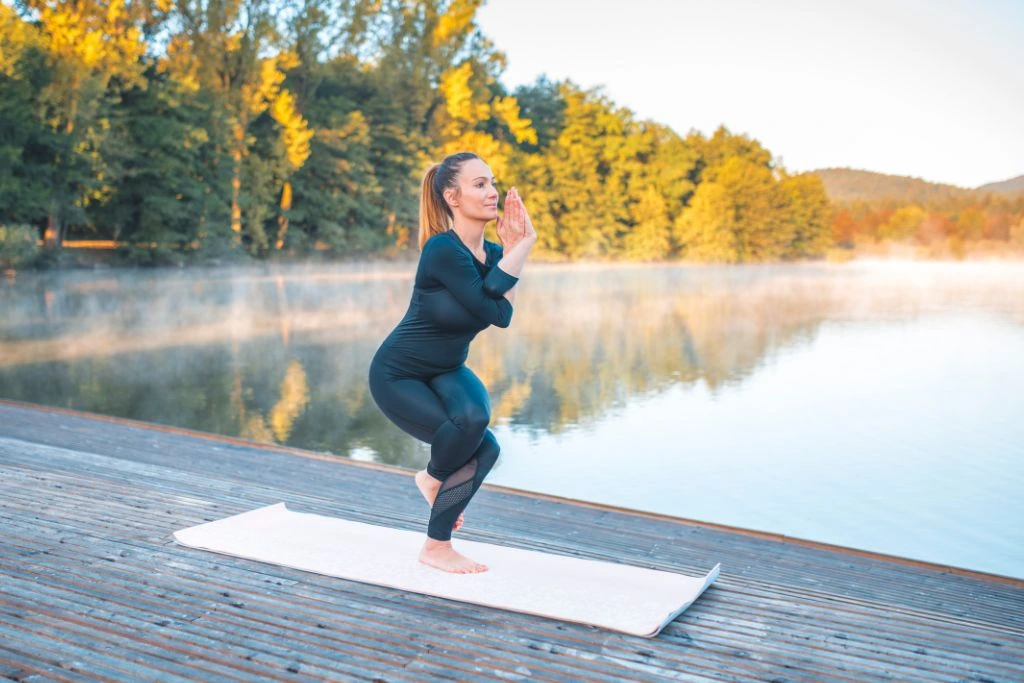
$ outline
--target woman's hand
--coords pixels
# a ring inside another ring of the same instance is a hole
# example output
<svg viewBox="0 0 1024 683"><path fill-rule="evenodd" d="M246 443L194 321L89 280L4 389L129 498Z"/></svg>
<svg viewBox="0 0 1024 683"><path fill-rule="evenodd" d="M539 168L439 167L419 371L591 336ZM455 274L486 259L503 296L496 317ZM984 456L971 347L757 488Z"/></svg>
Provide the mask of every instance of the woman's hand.
<svg viewBox="0 0 1024 683"><path fill-rule="evenodd" d="M521 240L524 232L521 220L517 218L516 213L513 207L513 192L510 188L506 195L504 205L504 215L497 218L496 230L501 241L504 250L507 251Z"/></svg>
<svg viewBox="0 0 1024 683"><path fill-rule="evenodd" d="M533 227L532 222L527 212L524 204L517 190L514 186L511 190L514 196L513 201L523 224L523 237L533 240L537 240L537 234Z"/></svg>
<svg viewBox="0 0 1024 683"><path fill-rule="evenodd" d="M504 207L505 212L503 217L499 217L496 228L504 249L509 249L526 237L536 241L536 234L524 205L515 188L511 188L506 195Z"/></svg>
<svg viewBox="0 0 1024 683"><path fill-rule="evenodd" d="M496 220L496 231L505 252L514 245L515 231L512 225L511 216L509 211L510 191L506 195L504 206L504 216L499 216Z"/></svg>

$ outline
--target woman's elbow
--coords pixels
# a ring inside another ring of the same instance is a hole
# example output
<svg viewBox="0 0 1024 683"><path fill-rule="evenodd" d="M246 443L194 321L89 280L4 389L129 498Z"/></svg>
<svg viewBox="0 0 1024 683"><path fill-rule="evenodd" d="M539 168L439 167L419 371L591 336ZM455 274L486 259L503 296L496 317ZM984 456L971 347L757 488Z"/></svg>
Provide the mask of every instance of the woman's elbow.
<svg viewBox="0 0 1024 683"><path fill-rule="evenodd" d="M509 305L501 310L495 322L494 321L495 326L502 328L506 328L510 326L511 321L513 314L513 309L511 305Z"/></svg>

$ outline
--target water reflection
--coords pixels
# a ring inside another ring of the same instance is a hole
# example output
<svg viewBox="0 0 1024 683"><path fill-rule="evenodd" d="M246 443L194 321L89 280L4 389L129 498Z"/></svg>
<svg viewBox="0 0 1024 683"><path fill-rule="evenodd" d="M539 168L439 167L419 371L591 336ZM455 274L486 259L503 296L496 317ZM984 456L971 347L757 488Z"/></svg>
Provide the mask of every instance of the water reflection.
<svg viewBox="0 0 1024 683"><path fill-rule="evenodd" d="M527 266L510 329L488 329L475 340L468 363L491 390L493 426L504 449L490 482L841 543L980 568L977 547L957 545L956 555L917 546L923 528L954 529L966 519L989 538L984 554L1007 542L997 520L1024 516L1020 503L986 498L998 485L1022 482L1024 434L1012 413L1024 375L1024 266L1010 263L859 263L725 266ZM409 304L413 264L378 264L272 270L22 274L0 286L0 396L289 445L420 469L430 450L398 430L379 413L365 385L369 358ZM915 497L920 505L897 516L891 499L881 507L908 530L882 542L863 512L882 493ZM983 442L986 477L965 474L971 459L962 453ZM1020 550L1006 550L999 558L1001 572L1024 575ZM968 493L948 493L968 481Z"/></svg>

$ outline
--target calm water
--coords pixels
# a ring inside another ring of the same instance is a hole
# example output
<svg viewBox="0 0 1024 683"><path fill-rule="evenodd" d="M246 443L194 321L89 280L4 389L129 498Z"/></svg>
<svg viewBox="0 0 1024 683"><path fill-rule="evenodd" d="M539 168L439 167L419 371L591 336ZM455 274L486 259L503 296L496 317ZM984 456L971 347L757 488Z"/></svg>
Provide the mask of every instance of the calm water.
<svg viewBox="0 0 1024 683"><path fill-rule="evenodd" d="M773 266L526 266L511 327L482 332L471 348L468 364L491 390L493 428L504 449L489 483L799 537L1024 578L1024 264L856 262ZM430 448L393 427L376 408L365 385L368 362L380 341L405 312L411 289L413 265L371 265L308 269L18 275L0 286L0 396L274 442L417 469L424 467Z"/></svg>

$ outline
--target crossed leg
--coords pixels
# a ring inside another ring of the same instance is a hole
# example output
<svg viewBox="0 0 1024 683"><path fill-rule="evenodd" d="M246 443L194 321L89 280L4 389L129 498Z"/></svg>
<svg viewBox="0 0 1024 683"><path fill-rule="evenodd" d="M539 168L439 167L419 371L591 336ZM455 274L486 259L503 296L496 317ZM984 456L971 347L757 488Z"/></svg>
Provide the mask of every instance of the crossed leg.
<svg viewBox="0 0 1024 683"><path fill-rule="evenodd" d="M471 370L465 366L424 381L417 378L393 378L382 368L371 363L370 388L374 399L384 414L406 432L421 440L431 444L431 458L425 471L440 484L432 506L427 535L432 541L450 546L451 533L465 508L497 460L500 449L492 432L487 428L490 418L490 403L486 388ZM462 563L462 569L447 569L451 571L482 571L487 567L473 563L471 568Z"/></svg>

